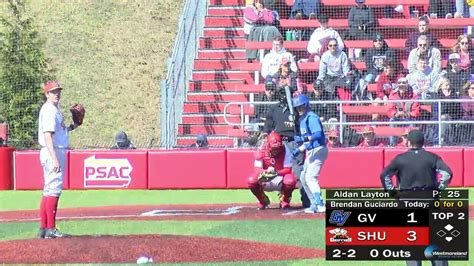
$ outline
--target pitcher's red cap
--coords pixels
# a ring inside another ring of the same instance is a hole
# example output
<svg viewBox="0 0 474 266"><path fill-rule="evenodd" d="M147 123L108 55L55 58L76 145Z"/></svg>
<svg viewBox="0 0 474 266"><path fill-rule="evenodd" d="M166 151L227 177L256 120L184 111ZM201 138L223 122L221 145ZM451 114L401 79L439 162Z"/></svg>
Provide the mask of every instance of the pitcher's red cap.
<svg viewBox="0 0 474 266"><path fill-rule="evenodd" d="M58 89L63 89L60 84L59 81L46 81L43 87L44 93L46 93L53 90Z"/></svg>

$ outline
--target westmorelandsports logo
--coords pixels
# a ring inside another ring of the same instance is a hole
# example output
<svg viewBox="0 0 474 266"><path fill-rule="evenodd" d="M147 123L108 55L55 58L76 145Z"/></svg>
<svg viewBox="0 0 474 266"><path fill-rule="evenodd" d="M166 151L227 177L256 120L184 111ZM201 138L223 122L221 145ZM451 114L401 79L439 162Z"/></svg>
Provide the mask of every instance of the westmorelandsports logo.
<svg viewBox="0 0 474 266"><path fill-rule="evenodd" d="M133 168L128 159L96 159L94 154L93 156L89 157L84 160L84 188L125 188L129 186L132 179L131 174Z"/></svg>

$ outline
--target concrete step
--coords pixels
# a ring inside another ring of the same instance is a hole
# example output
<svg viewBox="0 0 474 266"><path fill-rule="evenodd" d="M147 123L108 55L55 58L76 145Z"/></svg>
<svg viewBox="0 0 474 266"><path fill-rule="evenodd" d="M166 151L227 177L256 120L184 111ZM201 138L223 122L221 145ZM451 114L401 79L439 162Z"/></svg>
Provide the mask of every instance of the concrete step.
<svg viewBox="0 0 474 266"><path fill-rule="evenodd" d="M234 80L243 80L245 83L252 84L254 83L254 73L236 71L232 70L227 71L219 70L207 70L201 71L195 70L192 75L192 79L195 80L204 80L223 81L231 79Z"/></svg>
<svg viewBox="0 0 474 266"><path fill-rule="evenodd" d="M208 142L208 146L211 147L232 147L234 146L234 142L233 138L227 137L223 137L207 136ZM195 143L196 139L195 140L195 136L178 136L177 139L177 147L188 147Z"/></svg>
<svg viewBox="0 0 474 266"><path fill-rule="evenodd" d="M181 135L195 135L199 134L214 135L221 135L225 136L228 135L229 130L231 130L235 128L238 128L238 126L232 126L225 124L200 125L198 124L180 124L178 127L178 134Z"/></svg>
<svg viewBox="0 0 474 266"><path fill-rule="evenodd" d="M210 5L213 6L243 6L245 5L245 1L243 0L210 0Z"/></svg>
<svg viewBox="0 0 474 266"><path fill-rule="evenodd" d="M242 94L244 93L232 92L218 92L214 93L210 92L188 92L186 101L189 102L246 102L249 100L248 95Z"/></svg>
<svg viewBox="0 0 474 266"><path fill-rule="evenodd" d="M224 109L227 103L203 102L185 102L183 109L183 114L224 114ZM237 105L231 105L226 109L229 114L239 115L240 113L241 106ZM253 115L255 111L253 106L249 105L243 105L243 110L245 115Z"/></svg>
<svg viewBox="0 0 474 266"><path fill-rule="evenodd" d="M203 36L206 37L244 37L244 33L242 29L226 28L206 28L205 27Z"/></svg>
<svg viewBox="0 0 474 266"><path fill-rule="evenodd" d="M243 12L244 8L243 6L234 6L226 7L214 6L210 6L208 10L208 15L211 16L221 16L225 17L232 16L243 16Z"/></svg>
<svg viewBox="0 0 474 266"><path fill-rule="evenodd" d="M224 17L214 16L207 16L205 19L205 23L206 27L243 27L244 23L243 17L241 16Z"/></svg>
<svg viewBox="0 0 474 266"><path fill-rule="evenodd" d="M194 61L194 69L197 70L240 70L241 66L241 64L247 62L247 60L243 59L198 59Z"/></svg>
<svg viewBox="0 0 474 266"><path fill-rule="evenodd" d="M210 91L208 92L225 91L233 91L235 90L235 86L239 86L243 85L243 81L241 80L236 80L234 81L228 80L219 82L209 81L190 81L189 86L189 91L199 92L203 92Z"/></svg>
<svg viewBox="0 0 474 266"><path fill-rule="evenodd" d="M182 119L182 124L197 124L201 125L216 124L227 124L227 121L231 123L241 123L241 117L237 115L226 115L226 119L224 119L224 115L222 114L183 114Z"/></svg>
<svg viewBox="0 0 474 266"><path fill-rule="evenodd" d="M207 50L199 49L198 52L198 58L201 59L246 59L246 50L244 49L225 49Z"/></svg>
<svg viewBox="0 0 474 266"><path fill-rule="evenodd" d="M203 37L205 38L200 38L200 42L199 45L200 49L221 49L234 48L245 49L245 45L246 41L244 37L234 37L230 38L224 37L218 38L220 37Z"/></svg>

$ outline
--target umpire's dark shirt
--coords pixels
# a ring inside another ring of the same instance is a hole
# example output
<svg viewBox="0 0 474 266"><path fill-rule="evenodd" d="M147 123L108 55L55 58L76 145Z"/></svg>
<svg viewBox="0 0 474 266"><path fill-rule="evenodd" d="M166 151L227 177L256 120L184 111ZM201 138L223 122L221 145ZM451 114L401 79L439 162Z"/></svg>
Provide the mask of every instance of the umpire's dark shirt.
<svg viewBox="0 0 474 266"><path fill-rule="evenodd" d="M417 149L411 149L404 153L397 156L383 171L380 177L383 185L385 189L390 190L394 189L393 184L390 179L392 175L397 175L398 190L413 190L438 189L440 184L446 188L452 176L452 171L438 155L427 151L422 148ZM442 176L440 182L438 182L437 177L438 171Z"/></svg>
<svg viewBox="0 0 474 266"><path fill-rule="evenodd" d="M267 113L266 120L264 126L264 132L269 133L273 130L282 136L287 137L294 137L295 133L295 119L291 117L290 111L286 104L277 103L277 104L271 106L269 112Z"/></svg>

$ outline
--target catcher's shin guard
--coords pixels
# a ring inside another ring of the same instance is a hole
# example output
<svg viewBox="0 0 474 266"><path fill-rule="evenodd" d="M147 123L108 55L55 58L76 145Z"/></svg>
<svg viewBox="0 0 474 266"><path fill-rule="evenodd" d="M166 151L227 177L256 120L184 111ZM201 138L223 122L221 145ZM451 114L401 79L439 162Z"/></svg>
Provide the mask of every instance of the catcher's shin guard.
<svg viewBox="0 0 474 266"><path fill-rule="evenodd" d="M258 174L255 174L249 178L248 183L249 188L252 193L257 199L259 201L258 206L259 209L265 209L270 203L269 199L264 192L264 190L263 186L258 180Z"/></svg>
<svg viewBox="0 0 474 266"><path fill-rule="evenodd" d="M288 174L284 176L282 184L282 190L280 196L280 207L283 208L287 208L290 206L291 196L292 198L292 193L295 188L296 184L296 179L294 175L292 174Z"/></svg>

